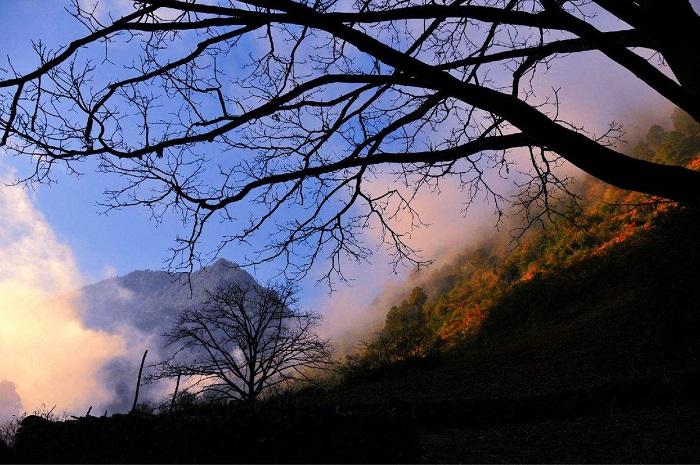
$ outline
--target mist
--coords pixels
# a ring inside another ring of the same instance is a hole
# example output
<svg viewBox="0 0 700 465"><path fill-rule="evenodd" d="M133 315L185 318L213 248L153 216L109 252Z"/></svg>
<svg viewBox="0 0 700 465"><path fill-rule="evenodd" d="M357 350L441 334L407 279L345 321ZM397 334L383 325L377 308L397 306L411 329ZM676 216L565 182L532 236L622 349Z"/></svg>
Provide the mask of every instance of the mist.
<svg viewBox="0 0 700 465"><path fill-rule="evenodd" d="M369 263L354 264L345 270L354 279L334 292L324 295L309 304L314 308L323 310L322 334L332 340L339 358L357 351L364 343L369 341L383 327L388 311L407 297L415 286L420 286L431 298L431 290L437 284L433 279L442 267L449 266L464 252L488 245L501 250L511 250L517 246L514 231L522 226L522 217L505 207L505 216L499 217L492 201L488 201L483 193L465 210L467 194L460 189L457 179L448 177L441 180L439 192L424 189L417 194L411 205L419 213L422 224L412 229L408 211L389 221L405 235L406 244L418 251L418 256L428 264L420 269L408 266L400 266L395 269L389 264L392 256L380 245L381 239L378 229L367 230L364 240L369 244L373 244L377 250ZM637 143L645 132L640 128L663 121L662 117L631 114L625 118L627 139L620 142L621 148L627 149ZM565 163L556 169L560 176L572 178L571 189L576 192L575 185L588 175L569 163ZM515 194L518 189L513 181L494 177L488 181L490 187L507 197ZM530 169L528 157L519 157L519 150L513 150L512 157L515 167L525 172ZM570 113L575 111L575 104L566 107ZM386 181L376 187L386 189L388 185ZM582 114L578 119L587 119Z"/></svg>
<svg viewBox="0 0 700 465"><path fill-rule="evenodd" d="M324 319L323 333L335 341L340 355L350 352L380 328L390 307L400 302L414 286L420 286L435 268L448 263L462 250L496 240L503 246L509 241L509 231L518 218L510 218L499 224L492 204L481 202L483 193L466 213L462 210L468 195L460 190L456 179L447 177L441 180L439 193L424 189L415 197L413 205L425 226L410 231L408 218L399 216L395 221L399 228L408 234L406 242L420 251L421 258L434 262L420 274L409 267L399 267L396 271L387 264L391 257L379 246L370 263L354 264L346 269L348 275L354 278L348 285L312 301L310 305L323 311ZM616 144L618 149L625 151L638 142L652 124L666 124L674 106L649 88L640 87L635 77L626 71L609 66L601 54L591 52L586 54L587 61L575 56L561 57L534 84L535 95L541 99L550 94L557 83L566 82L567 86L558 90L559 100L558 115L564 121L579 121L591 137L605 133L609 123L623 122L623 136ZM487 171L490 184L505 195L512 194L516 188L511 180L504 180ZM528 171L529 159L522 150L513 150L510 159L518 168ZM577 179L586 174L569 163L565 163L558 169L560 174ZM375 182L377 190L397 187L387 176ZM377 244L380 236L376 230L369 230L364 239L370 244Z"/></svg>
<svg viewBox="0 0 700 465"><path fill-rule="evenodd" d="M367 230L363 239L377 250L370 263L354 263L347 268L347 275L353 278L350 282L331 293L325 294L308 304L313 308L322 310L323 316L322 335L331 339L335 345L337 356L342 356L352 352L382 326L388 310L403 299L413 286L419 285L433 267L447 262L466 247L473 246L491 238L497 231L498 218L494 213L494 203L476 201L465 211L466 194L460 189L456 178L441 179L439 192L426 189L420 191L414 199L412 205L420 214L421 225L412 229L408 211L391 220L392 226L405 234L405 242L419 253L420 258L430 264L425 270L417 273L414 267L399 265L395 270L391 265L389 252L381 246L380 233L377 228ZM373 189L386 189L391 182L387 177L378 181Z"/></svg>

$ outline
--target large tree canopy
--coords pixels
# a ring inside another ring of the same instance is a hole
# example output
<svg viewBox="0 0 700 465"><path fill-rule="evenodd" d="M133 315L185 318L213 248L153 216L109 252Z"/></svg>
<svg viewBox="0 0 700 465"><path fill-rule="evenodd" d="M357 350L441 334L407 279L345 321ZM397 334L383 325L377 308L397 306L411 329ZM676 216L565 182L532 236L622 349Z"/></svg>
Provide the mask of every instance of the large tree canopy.
<svg viewBox="0 0 700 465"><path fill-rule="evenodd" d="M257 399L274 389L293 382L308 381L310 373L328 368L331 360L331 344L313 333L321 317L295 308L296 288L291 282L263 286L233 283L210 292L204 305L200 308L182 310L175 324L164 336L174 351L170 358L154 366L158 369L150 380L185 377L190 378L189 393L210 394L212 399L240 399L254 405Z"/></svg>
<svg viewBox="0 0 700 465"><path fill-rule="evenodd" d="M556 201L568 192L566 179L556 169L563 159L611 185L691 204L700 205L700 173L684 168L636 159L619 152L614 144L620 128L614 125L600 137L585 132L576 121L560 120L557 100L537 100L532 80L558 56L596 50L694 118L700 121L700 19L687 0L211 0L139 0L120 18L106 18L76 0L71 13L88 31L63 49L36 43L37 68L22 73L9 65L0 79L0 141L8 153L34 157L36 168L25 181L48 181L58 163L72 170L78 161L96 159L100 170L120 174L125 181L121 187L107 192L109 207L144 205L159 213L174 208L192 228L178 243L175 256L191 265L203 227L215 217L231 221L232 231L220 244L244 243L259 232L271 235L266 247L251 258L252 263L281 259L304 274L318 258L331 258L331 272L340 272L342 257L365 258L370 252L360 239L362 229L377 226L397 261L418 260L391 220L400 215L416 218L410 203L416 190L435 187L441 178L452 175L464 189L466 203L482 192L500 214L510 201L532 221L551 212ZM512 178L518 187L516 196L498 191L491 173ZM618 30L603 29L595 17L615 17ZM388 174L392 183L380 189L376 180Z"/></svg>

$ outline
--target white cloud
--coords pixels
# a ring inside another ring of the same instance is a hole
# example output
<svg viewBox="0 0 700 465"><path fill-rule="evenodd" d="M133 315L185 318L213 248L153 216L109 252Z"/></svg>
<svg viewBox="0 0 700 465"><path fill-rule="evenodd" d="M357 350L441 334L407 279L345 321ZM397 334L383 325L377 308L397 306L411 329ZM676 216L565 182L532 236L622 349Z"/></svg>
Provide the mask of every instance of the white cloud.
<svg viewBox="0 0 700 465"><path fill-rule="evenodd" d="M0 379L14 382L24 408L30 411L44 405L73 411L106 401L110 394L99 382L99 371L106 361L124 352L122 340L117 336L86 328L80 320L80 296L74 291L83 283L71 249L59 240L46 220L35 208L26 191L17 187L6 187L4 178L0 190Z"/></svg>

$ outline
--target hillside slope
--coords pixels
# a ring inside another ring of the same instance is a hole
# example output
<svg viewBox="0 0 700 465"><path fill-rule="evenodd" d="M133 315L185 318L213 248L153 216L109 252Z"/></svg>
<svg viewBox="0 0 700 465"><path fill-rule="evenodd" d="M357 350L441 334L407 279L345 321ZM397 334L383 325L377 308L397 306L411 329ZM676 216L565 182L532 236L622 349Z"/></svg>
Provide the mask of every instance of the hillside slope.
<svg viewBox="0 0 700 465"><path fill-rule="evenodd" d="M700 428L700 211L615 190L588 179L581 187L583 207L573 221L556 221L546 232L532 231L516 249L498 240L464 252L422 280L420 292L414 288L405 301L393 308L377 341L346 362L342 383L331 398L349 410L370 410L389 407L410 416L422 430L422 450L425 461L498 462L562 462L699 461L700 450L696 442ZM692 167L700 166L700 131L697 125L682 126L683 119L676 118L674 131L667 133L655 126L635 150L668 162L682 158ZM391 335L401 328L412 331L424 321L432 335L408 358L381 352L392 347ZM416 304L426 316L416 320Z"/></svg>
<svg viewBox="0 0 700 465"><path fill-rule="evenodd" d="M383 395L407 400L521 397L592 388L631 379L660 378L678 372L698 369L700 352L700 238L700 211L672 210L657 218L655 226L605 250L565 267L512 284L490 307L480 313L481 319L470 328L469 336L420 362L410 360L380 369L368 370L350 391L359 398L373 397L366 393L378 388Z"/></svg>

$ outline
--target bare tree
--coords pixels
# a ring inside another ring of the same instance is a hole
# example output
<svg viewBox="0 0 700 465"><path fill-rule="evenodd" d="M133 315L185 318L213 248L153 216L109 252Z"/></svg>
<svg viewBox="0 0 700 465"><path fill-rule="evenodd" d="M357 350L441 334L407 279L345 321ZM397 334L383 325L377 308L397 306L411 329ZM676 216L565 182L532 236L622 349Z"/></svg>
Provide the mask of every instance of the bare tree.
<svg viewBox="0 0 700 465"><path fill-rule="evenodd" d="M184 377L190 381L189 392L205 393L214 398L237 399L254 405L259 396L274 387L294 381L307 380L317 370L326 368L330 362L330 344L314 333L320 316L295 309L295 288L292 284L261 286L255 284L233 283L212 291L203 307L182 311L174 326L165 336L169 345L175 349L171 358L156 365L156 372L150 379L177 378Z"/></svg>
<svg viewBox="0 0 700 465"><path fill-rule="evenodd" d="M372 252L358 237L363 229L375 226L392 252L394 262L422 263L392 220L403 214L420 224L411 202L418 189L438 189L440 180L449 175L460 182L467 205L480 195L489 199L499 217L510 203L532 223L557 213L557 200L569 196L568 179L555 168L565 160L611 185L695 205L700 204L700 172L631 158L614 148L622 128L613 123L604 135L587 134L578 122L559 118L557 92L545 98L535 96L532 84L557 56L595 50L696 119L700 119L700 19L688 0L219 0L137 0L132 13L108 20L74 0L72 14L88 31L63 49L36 43L37 68L22 74L9 65L0 81L0 142L10 154L31 156L37 163L24 182L51 181L54 166L61 162L70 172L79 161L97 159L99 170L122 175L125 184L106 193L108 209L144 204L158 217L170 209L180 213L189 227L174 249L172 266L190 268L200 256L196 245L207 223L216 218L231 221L232 228L213 255L229 244L246 243L258 232L269 236L265 246L248 257L249 265L281 259L286 268L302 276L318 258L331 262L327 277L342 276L343 258L363 260ZM510 176L520 189L504 192L492 179ZM597 19L601 14L614 19L617 29L605 30Z"/></svg>

